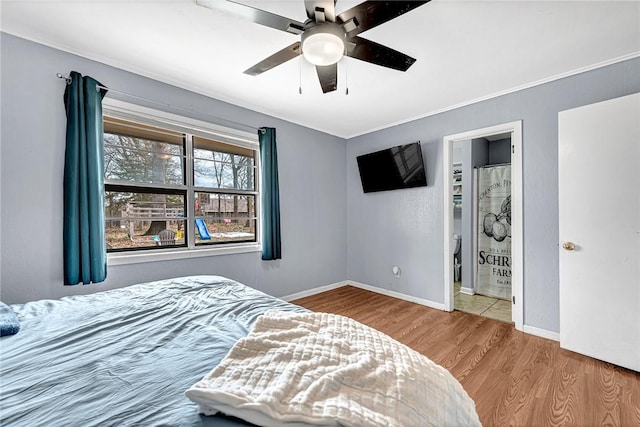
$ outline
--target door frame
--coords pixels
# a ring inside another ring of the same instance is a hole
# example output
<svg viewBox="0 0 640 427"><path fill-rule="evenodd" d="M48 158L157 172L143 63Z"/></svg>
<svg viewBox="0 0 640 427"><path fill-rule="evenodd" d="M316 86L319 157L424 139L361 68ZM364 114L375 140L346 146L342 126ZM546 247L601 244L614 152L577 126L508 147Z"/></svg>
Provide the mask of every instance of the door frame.
<svg viewBox="0 0 640 427"><path fill-rule="evenodd" d="M524 317L523 302L523 202L522 173L522 120L511 122L455 134L444 136L442 146L442 161L444 177L443 181L444 207L443 215L444 221L444 309L448 311L454 311L453 260L451 253L453 241L453 202L453 180L452 171L453 146L455 142L479 138L506 133L511 133L511 219L512 245L512 316L517 330L523 330Z"/></svg>

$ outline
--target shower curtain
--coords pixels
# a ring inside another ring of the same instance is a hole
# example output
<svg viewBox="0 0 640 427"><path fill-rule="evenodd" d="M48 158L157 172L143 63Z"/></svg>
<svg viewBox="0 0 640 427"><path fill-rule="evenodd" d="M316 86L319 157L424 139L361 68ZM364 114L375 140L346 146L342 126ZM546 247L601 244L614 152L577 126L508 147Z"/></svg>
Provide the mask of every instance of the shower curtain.
<svg viewBox="0 0 640 427"><path fill-rule="evenodd" d="M476 293L496 298L511 300L511 164L505 165L489 166L478 168L477 177L478 194L477 207L478 228L477 269Z"/></svg>

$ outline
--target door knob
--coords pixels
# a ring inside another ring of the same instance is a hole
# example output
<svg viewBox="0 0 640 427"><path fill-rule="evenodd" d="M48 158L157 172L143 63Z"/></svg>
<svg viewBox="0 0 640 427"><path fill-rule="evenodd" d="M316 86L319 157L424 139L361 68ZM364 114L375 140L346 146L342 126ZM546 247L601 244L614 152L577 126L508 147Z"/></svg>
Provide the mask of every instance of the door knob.
<svg viewBox="0 0 640 427"><path fill-rule="evenodd" d="M564 242L562 245L563 249L567 250L568 251L572 251L575 249L575 245L573 242L567 241L569 242Z"/></svg>

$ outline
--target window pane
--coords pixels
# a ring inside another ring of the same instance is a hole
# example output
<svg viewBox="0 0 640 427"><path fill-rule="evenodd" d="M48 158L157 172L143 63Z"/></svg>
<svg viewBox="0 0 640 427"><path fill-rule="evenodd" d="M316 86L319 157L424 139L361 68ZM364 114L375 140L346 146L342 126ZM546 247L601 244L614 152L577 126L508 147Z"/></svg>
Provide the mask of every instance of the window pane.
<svg viewBox="0 0 640 427"><path fill-rule="evenodd" d="M144 183L169 184L184 184L183 161L183 143L159 141L124 135L104 133L104 147L105 179Z"/></svg>
<svg viewBox="0 0 640 427"><path fill-rule="evenodd" d="M191 249L194 242L199 246L232 242L255 242L258 223L256 208L257 174L257 148L244 137L227 135L204 137L169 125L165 128L162 120L143 118L138 122L118 117L120 112L103 116L104 135L106 238L109 251L150 250L166 247L183 247ZM187 196L190 200L195 199L196 218L189 216L191 208L187 211ZM194 235L186 234L193 231L194 218L197 224Z"/></svg>
<svg viewBox="0 0 640 427"><path fill-rule="evenodd" d="M194 186L199 187L234 189L253 191L255 187L255 171L254 150L234 146L194 136Z"/></svg>
<svg viewBox="0 0 640 427"><path fill-rule="evenodd" d="M139 193L132 192L112 191L106 190L105 195L106 238L108 250L144 248L159 248L176 245L185 246L185 233L186 221L184 217L185 198L183 194Z"/></svg>
<svg viewBox="0 0 640 427"><path fill-rule="evenodd" d="M255 210L255 195L236 195L196 192L196 244L207 244L256 241L256 230L257 220Z"/></svg>

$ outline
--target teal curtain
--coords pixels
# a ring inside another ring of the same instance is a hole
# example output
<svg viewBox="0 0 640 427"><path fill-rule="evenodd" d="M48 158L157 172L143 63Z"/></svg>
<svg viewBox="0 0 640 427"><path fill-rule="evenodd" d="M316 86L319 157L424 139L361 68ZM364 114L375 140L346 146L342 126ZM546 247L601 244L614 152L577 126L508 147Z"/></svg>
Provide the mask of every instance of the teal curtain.
<svg viewBox="0 0 640 427"><path fill-rule="evenodd" d="M107 91L103 89L98 89L99 82L90 77L72 71L64 96L67 120L64 177L64 213L63 236L64 262L64 285L97 283L105 280L107 273L104 206L104 178L102 100Z"/></svg>
<svg viewBox="0 0 640 427"><path fill-rule="evenodd" d="M258 130L260 153L262 185L261 193L263 226L262 229L262 244L263 248L262 255L262 260L272 260L281 259L281 243L280 220L278 168L276 141L276 129L263 127Z"/></svg>

